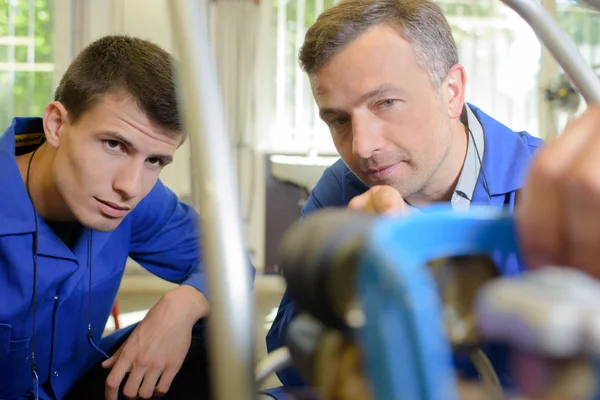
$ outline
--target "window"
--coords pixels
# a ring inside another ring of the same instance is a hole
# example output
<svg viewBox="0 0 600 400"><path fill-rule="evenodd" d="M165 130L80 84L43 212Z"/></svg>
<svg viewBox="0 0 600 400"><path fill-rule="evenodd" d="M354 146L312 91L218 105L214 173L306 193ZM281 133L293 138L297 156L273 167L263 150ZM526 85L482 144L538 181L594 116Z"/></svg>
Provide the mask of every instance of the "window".
<svg viewBox="0 0 600 400"><path fill-rule="evenodd" d="M15 116L42 116L44 108L53 96L53 41L52 0L0 0L0 132L4 130Z"/></svg>
<svg viewBox="0 0 600 400"><path fill-rule="evenodd" d="M526 23L511 10L498 0L442 0L437 2L444 11L451 25L459 50L459 58L467 72L467 100L515 130L527 130L534 135L538 135L538 117L539 92L538 78L541 47L535 35ZM269 139L271 150L284 152L305 153L336 154L327 127L320 121L307 78L298 67L297 55L307 28L315 21L318 14L334 4L335 0L274 0L273 16L276 35L275 52L276 73L275 94L276 111Z"/></svg>
<svg viewBox="0 0 600 400"><path fill-rule="evenodd" d="M590 65L600 74L600 13L596 12L589 8L578 5L571 1L559 1L557 3L557 14L560 25L577 47L584 60ZM568 112L561 105L557 104L558 111ZM581 100L579 106L579 111L585 106L585 102Z"/></svg>

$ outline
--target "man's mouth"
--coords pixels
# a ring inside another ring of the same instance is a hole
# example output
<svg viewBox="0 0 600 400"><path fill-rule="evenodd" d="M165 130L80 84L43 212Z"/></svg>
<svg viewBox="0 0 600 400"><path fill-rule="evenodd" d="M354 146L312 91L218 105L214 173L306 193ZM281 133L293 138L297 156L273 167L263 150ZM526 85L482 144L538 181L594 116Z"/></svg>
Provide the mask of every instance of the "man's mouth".
<svg viewBox="0 0 600 400"><path fill-rule="evenodd" d="M130 208L125 206L118 205L118 204L96 198L95 199L98 203L101 212L107 217L115 219L124 217L130 210Z"/></svg>
<svg viewBox="0 0 600 400"><path fill-rule="evenodd" d="M379 181L383 180L387 178L394 173L400 163L397 163L386 166L374 168L370 168L366 171L372 180Z"/></svg>

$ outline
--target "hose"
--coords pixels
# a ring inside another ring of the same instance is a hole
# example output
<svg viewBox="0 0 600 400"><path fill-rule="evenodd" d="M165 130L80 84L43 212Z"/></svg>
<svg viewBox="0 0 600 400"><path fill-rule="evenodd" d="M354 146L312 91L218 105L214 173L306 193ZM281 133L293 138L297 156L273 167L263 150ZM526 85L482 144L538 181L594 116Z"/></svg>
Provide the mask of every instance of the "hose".
<svg viewBox="0 0 600 400"><path fill-rule="evenodd" d="M281 347L267 355L267 357L260 361L256 368L255 377L256 384L259 385L263 383L271 374L291 365L291 356L288 347Z"/></svg>
<svg viewBox="0 0 600 400"><path fill-rule="evenodd" d="M469 352L469 356L475 367L482 379L485 388L490 395L490 399L499 400L505 399L502 387L498 377L490 361L481 348L477 347Z"/></svg>

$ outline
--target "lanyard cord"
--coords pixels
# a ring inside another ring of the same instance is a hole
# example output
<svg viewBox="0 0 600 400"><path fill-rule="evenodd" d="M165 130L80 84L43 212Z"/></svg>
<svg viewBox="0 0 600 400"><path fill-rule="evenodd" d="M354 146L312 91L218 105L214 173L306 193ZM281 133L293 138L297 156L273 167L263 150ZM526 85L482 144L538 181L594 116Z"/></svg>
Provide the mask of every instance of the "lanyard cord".
<svg viewBox="0 0 600 400"><path fill-rule="evenodd" d="M36 400L38 399L38 375L35 360L35 342L36 330L37 298L37 270L38 248L38 218L30 191L30 173L32 161L38 149L35 149L30 158L28 163L26 175L26 189L31 202L34 216L35 226L35 233L33 237L33 290L32 307L33 311L31 345L31 369L34 387L34 395Z"/></svg>
<svg viewBox="0 0 600 400"><path fill-rule="evenodd" d="M102 350L94 341L92 331L92 326L91 322L92 318L91 312L92 314L92 234L93 232L91 228L89 229L88 252L89 283L88 298L88 322L87 326L88 332L88 341L90 345L102 355L106 359L110 358L107 353Z"/></svg>
<svg viewBox="0 0 600 400"><path fill-rule="evenodd" d="M25 183L27 193L32 205L34 215L35 229L33 240L33 288L32 303L33 314L31 344L31 367L33 382L34 396L35 400L38 400L39 380L35 358L36 319L37 315L37 267L39 239L39 229L38 214L35 208L30 188L30 176L32 161L39 147L33 151L33 152L28 162ZM88 333L87 335L89 344L107 359L110 357L94 343L92 332L91 318L92 308L92 229L89 229L88 254L89 281L88 302L88 322L87 327Z"/></svg>

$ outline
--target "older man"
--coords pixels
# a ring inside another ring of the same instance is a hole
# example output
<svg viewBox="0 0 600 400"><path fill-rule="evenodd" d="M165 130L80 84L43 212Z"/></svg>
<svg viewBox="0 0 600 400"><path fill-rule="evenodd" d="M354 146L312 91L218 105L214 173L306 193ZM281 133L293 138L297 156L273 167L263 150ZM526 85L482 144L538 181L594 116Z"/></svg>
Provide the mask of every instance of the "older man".
<svg viewBox="0 0 600 400"><path fill-rule="evenodd" d="M346 0L324 12L308 31L299 57L301 65L308 75L321 118L329 127L333 141L341 159L325 171L303 209L303 215L324 207L349 206L355 209L396 212L437 202L450 202L455 209L466 209L473 203L513 209L517 195L533 157L544 141L527 134L514 132L473 105L465 103L466 71L458 62L457 49L448 23L439 7L427 0ZM287 327L298 311L286 292L267 338L267 348L271 351L283 345ZM521 273L522 267L512 256L495 260L502 274L513 275ZM500 348L490 347L487 352L505 382L511 380L502 374L506 362ZM289 369L278 374L285 386L304 385L295 370ZM457 358L457 365L465 377L474 377L475 372L467 359ZM388 195L388 187L401 196Z"/></svg>

